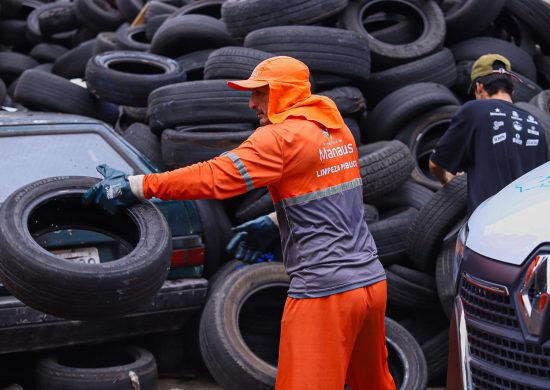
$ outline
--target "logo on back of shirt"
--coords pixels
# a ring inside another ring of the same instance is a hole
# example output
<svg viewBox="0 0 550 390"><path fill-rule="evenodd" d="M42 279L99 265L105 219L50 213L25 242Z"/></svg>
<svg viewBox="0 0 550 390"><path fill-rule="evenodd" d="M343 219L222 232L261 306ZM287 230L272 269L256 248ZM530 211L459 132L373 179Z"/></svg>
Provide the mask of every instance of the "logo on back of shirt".
<svg viewBox="0 0 550 390"><path fill-rule="evenodd" d="M511 119L519 121L523 121L523 117L522 119L516 111L512 111Z"/></svg>
<svg viewBox="0 0 550 390"><path fill-rule="evenodd" d="M513 142L519 145L523 145L523 143L522 139L521 139L519 134L515 134L515 138L512 139Z"/></svg>
<svg viewBox="0 0 550 390"><path fill-rule="evenodd" d="M534 125L533 125L526 131L530 134L534 134L533 135L539 136L539 131L536 130Z"/></svg>
<svg viewBox="0 0 550 390"><path fill-rule="evenodd" d="M530 114L527 118L527 122L535 124L539 124L538 123L535 118L531 115Z"/></svg>
<svg viewBox="0 0 550 390"><path fill-rule="evenodd" d="M493 128L494 130L498 130L500 127L504 126L504 121L494 121L493 124Z"/></svg>
<svg viewBox="0 0 550 390"><path fill-rule="evenodd" d="M520 131L522 130L522 126L520 122L514 121L513 124L512 124L515 130Z"/></svg>
<svg viewBox="0 0 550 390"><path fill-rule="evenodd" d="M506 116L506 113L501 112L501 111L499 108L495 108L493 112L492 110L490 113L490 116Z"/></svg>
<svg viewBox="0 0 550 390"><path fill-rule="evenodd" d="M500 133L500 134L493 136L492 140L494 145L495 144L496 144L505 140L506 140L506 133Z"/></svg>

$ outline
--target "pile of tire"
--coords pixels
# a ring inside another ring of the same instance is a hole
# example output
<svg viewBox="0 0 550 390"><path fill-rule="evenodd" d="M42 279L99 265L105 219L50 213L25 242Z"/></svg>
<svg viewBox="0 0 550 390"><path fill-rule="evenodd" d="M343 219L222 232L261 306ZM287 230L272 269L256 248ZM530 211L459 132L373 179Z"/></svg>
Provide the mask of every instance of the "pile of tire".
<svg viewBox="0 0 550 390"><path fill-rule="evenodd" d="M89 116L105 120L154 163L165 170L209 159L240 144L258 125L257 119L248 108L248 93L228 89L226 80L247 78L258 62L275 55L291 55L310 66L312 90L335 100L359 146L361 176L364 183L364 216L378 246L378 253L388 275L388 316L400 326L399 334L409 333L420 347L428 367L425 382L436 385L443 383L446 369L446 340L453 293L450 271L453 259L453 238L466 215L466 177L459 177L443 188L428 172L428 156L461 104L472 97L468 95L469 75L473 60L488 52L504 54L523 83L516 83L515 102L539 118L550 137L550 8L545 0L287 0L284 5L270 0L3 0L0 5L0 104L3 110L34 110L64 112ZM271 199L265 187L223 202L224 211L234 225L274 210ZM260 338L257 355L271 351ZM208 348L223 348L207 340ZM218 381L223 381L223 375L213 374ZM267 370L272 379L273 364ZM274 363L272 355L264 359Z"/></svg>

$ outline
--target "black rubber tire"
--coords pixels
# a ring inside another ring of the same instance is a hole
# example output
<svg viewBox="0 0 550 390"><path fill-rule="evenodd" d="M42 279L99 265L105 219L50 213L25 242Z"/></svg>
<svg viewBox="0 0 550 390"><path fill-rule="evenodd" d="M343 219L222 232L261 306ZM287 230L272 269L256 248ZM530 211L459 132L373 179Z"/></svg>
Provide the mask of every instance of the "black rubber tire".
<svg viewBox="0 0 550 390"><path fill-rule="evenodd" d="M514 91L512 97L514 102L528 102L535 96L539 93L542 92L542 88L534 81L516 72L511 71L524 82L519 82L514 79Z"/></svg>
<svg viewBox="0 0 550 390"><path fill-rule="evenodd" d="M203 73L205 64L209 56L215 49L205 49L186 54L178 57L176 59L184 71L186 72L188 81L194 81L203 80Z"/></svg>
<svg viewBox="0 0 550 390"><path fill-rule="evenodd" d="M74 10L77 18L81 24L89 29L97 32L106 31L115 31L117 27L121 25L124 21L123 17L113 2L109 2L109 0L74 0Z"/></svg>
<svg viewBox="0 0 550 390"><path fill-rule="evenodd" d="M414 41L421 33L420 28L414 20L398 18L388 18L387 14L383 13L380 15L373 15L365 21L365 24L380 22L386 22L388 25L376 30L370 31L370 34L376 39L383 42L393 44L405 44L408 42ZM369 29L365 26L368 32Z"/></svg>
<svg viewBox="0 0 550 390"><path fill-rule="evenodd" d="M548 33L548 26L550 26L550 11L547 4L545 2L537 0L507 0L506 4L506 8L529 26L532 30L536 32L539 39L545 51L550 50L550 37Z"/></svg>
<svg viewBox="0 0 550 390"><path fill-rule="evenodd" d="M267 188L261 188L250 192L246 195L241 204L235 211L235 218L237 225L275 211L273 201L271 195L267 190Z"/></svg>
<svg viewBox="0 0 550 390"><path fill-rule="evenodd" d="M361 118L366 115L367 103L360 89L352 86L345 86L341 87L337 87L332 89L319 92L318 94L324 96L329 97L336 105L342 116L351 116L355 118Z"/></svg>
<svg viewBox="0 0 550 390"><path fill-rule="evenodd" d="M484 32L478 35L502 39L511 42L522 49L532 57L537 53L537 49L533 30L527 25L508 10L504 9Z"/></svg>
<svg viewBox="0 0 550 390"><path fill-rule="evenodd" d="M150 52L163 55L173 58L195 51L233 45L236 43L229 34L225 25L222 21L209 16L197 14L186 14L166 19L154 34L151 40L151 45Z"/></svg>
<svg viewBox="0 0 550 390"><path fill-rule="evenodd" d="M63 77L67 79L80 78L84 78L86 67L88 60L92 57L96 42L95 38L86 41L71 49L58 58L54 63L52 70L52 73Z"/></svg>
<svg viewBox="0 0 550 390"><path fill-rule="evenodd" d="M360 38L357 33L343 29L317 26L279 26L264 28L250 32L244 40L244 46L279 55L291 56L305 63L315 77L316 72L323 72L352 78L358 80L367 80L370 75L370 52L367 42Z"/></svg>
<svg viewBox="0 0 550 390"><path fill-rule="evenodd" d="M399 141L383 141L359 147L359 159L360 173L363 183L363 200L367 203L400 187L409 177L414 165L414 162L406 145Z"/></svg>
<svg viewBox="0 0 550 390"><path fill-rule="evenodd" d="M418 116L408 123L395 137L407 145L415 162L414 168L411 174L411 178L416 182L421 184L433 190L437 190L441 188L441 184L431 173L429 169L429 158L437 142L446 131L453 117L460 107L457 105L447 105L433 109Z"/></svg>
<svg viewBox="0 0 550 390"><path fill-rule="evenodd" d="M249 92L239 91L228 88L226 80L203 80L173 84L158 88L149 95L148 106L149 125L154 131L188 125L220 123L241 123L246 122L256 125L258 119L254 112L248 108Z"/></svg>
<svg viewBox="0 0 550 390"><path fill-rule="evenodd" d="M26 38L25 33L27 29L27 25L26 20L12 19L0 20L0 43L14 47L18 49L22 49L27 50L29 45Z"/></svg>
<svg viewBox="0 0 550 390"><path fill-rule="evenodd" d="M351 1L341 15L341 22L346 29L357 32L362 38L367 41L371 51L373 62L373 70L384 69L411 61L415 59L421 58L438 51L442 48L446 30L444 16L440 8L434 1L414 0L385 0L381 2L374 0ZM381 41L375 38L365 29L364 22L369 7L379 8L385 4L386 7L393 5L408 7L424 24L421 35L413 41L405 44L393 44Z"/></svg>
<svg viewBox="0 0 550 390"><path fill-rule="evenodd" d="M149 19L156 16L163 15L167 17L174 12L178 10L178 7L175 6L164 1L158 0L148 0L148 5L144 15L145 23Z"/></svg>
<svg viewBox="0 0 550 390"><path fill-rule="evenodd" d="M248 266L248 264L240 260L234 259L228 261L222 265L217 269L215 273L208 278L208 285L207 298L214 293L225 280L227 278L235 271L241 268Z"/></svg>
<svg viewBox="0 0 550 390"><path fill-rule="evenodd" d="M449 327L449 320L441 311L433 313L413 313L398 322L407 329L413 336L417 342L421 345L432 339L434 335Z"/></svg>
<svg viewBox="0 0 550 390"><path fill-rule="evenodd" d="M497 0L481 2L474 0L467 0L457 3L451 3L454 5L451 8L444 11L446 26L447 27L446 42L454 42L478 35L488 27L495 19L503 9L507 0Z"/></svg>
<svg viewBox="0 0 550 390"><path fill-rule="evenodd" d="M387 317L385 318L386 344L388 351L388 365L397 389L402 390L411 390L426 389L428 376L427 365L425 358L420 346L411 334L405 328L395 321Z"/></svg>
<svg viewBox="0 0 550 390"><path fill-rule="evenodd" d="M443 243L443 239L450 229L460 221L467 214L467 179L466 175L461 175L456 177L436 192L432 198L420 211L410 228L407 238L407 251L412 262L421 270L430 274L434 274L437 255Z"/></svg>
<svg viewBox="0 0 550 390"><path fill-rule="evenodd" d="M381 71L372 73L364 89L366 93L367 100L371 106L375 106L379 101L392 92L413 83L422 83L427 82L439 84L450 87L456 83L457 73L455 62L451 51L445 47L442 50L420 59L416 60Z"/></svg>
<svg viewBox="0 0 550 390"><path fill-rule="evenodd" d="M80 390L88 390L92 389L101 390L135 389L138 383L140 390L156 390L158 381L156 361L152 353L142 348L133 346L115 347L108 347L102 346L93 348L61 351L54 355L41 358L37 365L36 372L37 390L65 389Z"/></svg>
<svg viewBox="0 0 550 390"><path fill-rule="evenodd" d="M122 16L128 23L132 23L144 5L144 0L116 0L116 5L119 11Z"/></svg>
<svg viewBox="0 0 550 390"><path fill-rule="evenodd" d="M227 0L202 0L200 1L188 1L170 16L171 17L188 14L199 14L208 16L212 17L216 19L221 19L221 10L222 4Z"/></svg>
<svg viewBox="0 0 550 390"><path fill-rule="evenodd" d="M45 4L37 9L37 20L39 32L45 37L55 36L57 34L70 32L79 28L80 24L77 19L74 9L73 3L67 2L55 2L50 4Z"/></svg>
<svg viewBox="0 0 550 390"><path fill-rule="evenodd" d="M87 89L75 84L64 78L53 74L31 69L24 72L18 80L14 93L14 99L30 109L41 111L61 112L86 116L96 118L111 124L115 124L118 114L118 107L106 102L102 102L90 93Z"/></svg>
<svg viewBox="0 0 550 390"><path fill-rule="evenodd" d="M165 164L171 167L176 168L206 161L218 156L224 152L234 149L247 139L253 133L253 129L241 131L228 131L214 125L206 125L193 128L188 127L184 130L175 130L167 129L162 132L161 141L162 158ZM210 130L215 128L217 131Z"/></svg>
<svg viewBox="0 0 550 390"><path fill-rule="evenodd" d="M364 217L365 221L368 225L377 221L381 218L380 217L378 210L375 206L365 203L363 205L364 213Z"/></svg>
<svg viewBox="0 0 550 390"><path fill-rule="evenodd" d="M8 86L18 78L25 70L33 68L39 64L36 60L28 55L9 51L4 52L0 52L0 77Z"/></svg>
<svg viewBox="0 0 550 390"><path fill-rule="evenodd" d="M510 61L512 69L513 70L530 79L536 80L536 67L532 58L523 50L512 43L501 39L486 37L477 37L461 41L449 47L452 52L456 62L467 61L475 61L481 56L488 53L493 53L502 55Z"/></svg>
<svg viewBox="0 0 550 390"><path fill-rule="evenodd" d="M141 51L146 52L150 50L150 42L146 35L146 26L144 25L132 26L128 24L124 24L116 30L116 50L126 50Z"/></svg>
<svg viewBox="0 0 550 390"><path fill-rule="evenodd" d="M203 311L200 326L200 346L203 359L216 382L226 390L259 389L272 389L275 383L280 323L289 283L289 278L282 263L260 263L241 268L232 272L210 296ZM258 356L259 350L266 349L269 362ZM254 336L258 339L258 343L254 344ZM265 341L263 348L261 341Z"/></svg>
<svg viewBox="0 0 550 390"><path fill-rule="evenodd" d="M99 180L86 177L53 177L30 183L17 190L6 199L0 211L0 245L3 249L0 255L0 277L2 282L13 295L29 306L49 314L71 319L90 319L117 316L142 308L148 304L162 285L168 273L171 255L171 236L169 226L160 211L150 202L142 201L130 207L124 212L114 217L94 206L82 206L82 194ZM72 228L97 231L113 237L127 249L128 253L113 261L96 264L86 264L67 261L52 254L38 244L41 235L55 230Z"/></svg>
<svg viewBox="0 0 550 390"><path fill-rule="evenodd" d="M204 67L203 76L205 80L214 79L248 79L256 66L262 61L274 56L274 54L268 53L263 51L250 48L234 46L227 46L214 51L209 55Z"/></svg>
<svg viewBox="0 0 550 390"><path fill-rule="evenodd" d="M419 211L409 206L408 208L397 209L388 216L384 215L380 216L378 221L368 223L368 228L376 244L377 252L381 263L385 267L398 263L402 263L407 260L406 243L406 237L410 226Z"/></svg>
<svg viewBox="0 0 550 390"><path fill-rule="evenodd" d="M45 63L49 62L53 63L56 59L66 53L69 50L63 46L55 44L47 43L42 43L33 47L29 54L33 58L41 63Z"/></svg>
<svg viewBox="0 0 550 390"><path fill-rule="evenodd" d="M115 50L96 55L87 63L85 75L89 91L103 100L130 106L147 107L149 94L154 90L163 86L185 81L185 73L176 61L170 58L145 52Z"/></svg>
<svg viewBox="0 0 550 390"><path fill-rule="evenodd" d="M422 272L396 264L389 266L386 270L388 289L388 306L396 309L413 312L436 312L441 310L436 287L436 281L432 276Z"/></svg>
<svg viewBox="0 0 550 390"><path fill-rule="evenodd" d="M531 99L529 103L535 106L540 110L545 113L550 115L550 89L548 89L540 92Z"/></svg>
<svg viewBox="0 0 550 390"><path fill-rule="evenodd" d="M238 0L226 0L222 6L222 17L233 37L244 38L249 32L260 29L273 26L308 25L325 19L338 13L345 8L348 3L348 0L287 0L283 6L277 2L269 0L255 0L243 2Z"/></svg>
<svg viewBox="0 0 550 390"><path fill-rule="evenodd" d="M455 258L455 241L452 240L444 244L438 255L436 262L436 270L435 275L438 295L443 311L449 320L451 318L455 297L455 287L453 284L453 278L452 271Z"/></svg>
<svg viewBox="0 0 550 390"><path fill-rule="evenodd" d="M203 240L205 244L205 254L204 269L203 273L204 277L209 277L218 269L220 265L231 259L230 255L225 249L227 244L233 235L231 229L232 225L220 200L197 200L195 202L203 230Z"/></svg>
<svg viewBox="0 0 550 390"><path fill-rule="evenodd" d="M162 171L167 170L162 158L160 140L150 129L147 125L139 122L135 122L126 128L122 135L126 140L140 152L156 167Z"/></svg>
<svg viewBox="0 0 550 390"><path fill-rule="evenodd" d="M92 52L92 56L108 51L116 50L116 32L109 31L107 32L102 32L97 34L94 47Z"/></svg>
<svg viewBox="0 0 550 390"><path fill-rule="evenodd" d="M367 118L367 127L365 135L368 142L373 142L393 139L402 129L408 123L416 117L435 108L446 105L460 105L459 101L451 91L443 85L432 83L414 83L401 88L391 93L381 100L369 114Z"/></svg>
<svg viewBox="0 0 550 390"><path fill-rule="evenodd" d="M545 90L550 89L550 56L536 55L534 59L537 69L537 81L540 86Z"/></svg>
<svg viewBox="0 0 550 390"><path fill-rule="evenodd" d="M420 345L426 359L428 370L428 382L445 380L447 371L449 350L449 328L446 328L437 334L428 341Z"/></svg>
<svg viewBox="0 0 550 390"><path fill-rule="evenodd" d="M381 212L383 212L397 208L405 207L412 207L419 211L433 196L433 190L410 179L409 179L399 188L379 198L374 199L370 202Z"/></svg>

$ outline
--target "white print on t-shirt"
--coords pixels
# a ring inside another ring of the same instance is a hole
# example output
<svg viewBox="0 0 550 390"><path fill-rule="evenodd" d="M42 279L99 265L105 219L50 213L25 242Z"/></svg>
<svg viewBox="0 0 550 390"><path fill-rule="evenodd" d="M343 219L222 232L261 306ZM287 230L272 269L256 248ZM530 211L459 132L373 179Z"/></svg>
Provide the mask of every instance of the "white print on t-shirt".
<svg viewBox="0 0 550 390"><path fill-rule="evenodd" d="M506 133L503 133L493 136L493 144L495 144L504 141L506 138Z"/></svg>
<svg viewBox="0 0 550 390"><path fill-rule="evenodd" d="M534 126L532 126L526 131L531 134L536 135L538 136L539 134L540 133L536 130L535 130Z"/></svg>
<svg viewBox="0 0 550 390"><path fill-rule="evenodd" d="M518 133L517 135L516 133L515 138L512 139L513 142L518 144L521 145L523 144L523 142L520 138Z"/></svg>
<svg viewBox="0 0 550 390"><path fill-rule="evenodd" d="M504 122L502 121L494 121L493 125L493 129L496 130L497 130L502 126L504 125Z"/></svg>
<svg viewBox="0 0 550 390"><path fill-rule="evenodd" d="M495 110L491 112L490 111L490 116L506 116L506 113L501 112L499 108L495 108Z"/></svg>
<svg viewBox="0 0 550 390"><path fill-rule="evenodd" d="M522 126L520 122L514 121L513 124L514 129L518 131L521 131L522 130Z"/></svg>
<svg viewBox="0 0 550 390"><path fill-rule="evenodd" d="M526 140L526 146L537 146L539 141L538 139L530 139Z"/></svg>
<svg viewBox="0 0 550 390"><path fill-rule="evenodd" d="M529 115L527 119L527 122L535 124L539 124L538 123L535 118L531 115Z"/></svg>
<svg viewBox="0 0 550 390"><path fill-rule="evenodd" d="M512 115L511 118L515 120L518 120L523 121L523 118L519 117L518 113L516 111L512 111Z"/></svg>
<svg viewBox="0 0 550 390"><path fill-rule="evenodd" d="M357 163L356 159L351 161L345 162L324 168L315 172L317 177L322 177L329 174L338 172L342 170L349 169L357 167Z"/></svg>

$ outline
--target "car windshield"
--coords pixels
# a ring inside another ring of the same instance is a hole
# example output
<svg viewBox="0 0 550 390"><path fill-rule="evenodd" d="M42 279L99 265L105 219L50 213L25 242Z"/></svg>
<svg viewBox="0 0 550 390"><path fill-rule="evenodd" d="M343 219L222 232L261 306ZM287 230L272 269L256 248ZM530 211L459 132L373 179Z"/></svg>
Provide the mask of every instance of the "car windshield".
<svg viewBox="0 0 550 390"><path fill-rule="evenodd" d="M4 201L13 191L33 181L47 177L68 175L79 176L102 177L96 170L96 166L102 163L106 163L115 168L130 174L134 174L134 169L119 155L115 149L98 134L92 133L76 133L74 134L34 134L0 137L0 155L2 160L0 164L1 173L0 190L0 204Z"/></svg>

